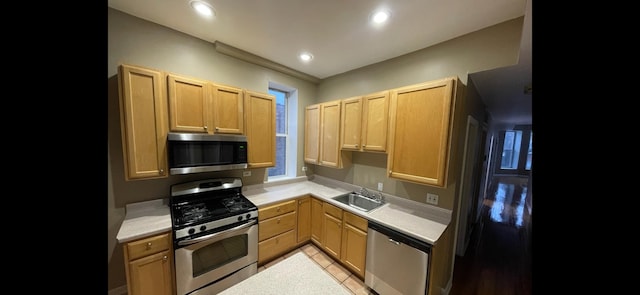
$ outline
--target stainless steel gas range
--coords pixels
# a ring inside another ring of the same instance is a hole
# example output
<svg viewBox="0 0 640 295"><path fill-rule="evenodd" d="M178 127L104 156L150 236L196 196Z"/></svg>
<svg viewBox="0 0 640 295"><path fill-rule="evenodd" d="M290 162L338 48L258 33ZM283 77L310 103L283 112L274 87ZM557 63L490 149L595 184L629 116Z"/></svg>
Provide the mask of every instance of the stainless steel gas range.
<svg viewBox="0 0 640 295"><path fill-rule="evenodd" d="M176 285L178 295L192 295L215 294L257 273L258 241L258 208L242 194L242 182L240 178L219 178L202 180L171 185L170 208L174 241Z"/></svg>

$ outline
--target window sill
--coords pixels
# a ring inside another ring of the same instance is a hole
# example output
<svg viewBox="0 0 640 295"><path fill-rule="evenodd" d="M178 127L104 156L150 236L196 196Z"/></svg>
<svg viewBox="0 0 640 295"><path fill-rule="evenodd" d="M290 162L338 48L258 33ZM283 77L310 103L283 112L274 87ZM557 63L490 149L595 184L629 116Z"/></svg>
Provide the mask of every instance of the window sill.
<svg viewBox="0 0 640 295"><path fill-rule="evenodd" d="M271 177L264 183L267 184L277 185L291 183L295 182L304 181L308 179L307 176L297 176L293 177L289 176L274 176L276 177Z"/></svg>

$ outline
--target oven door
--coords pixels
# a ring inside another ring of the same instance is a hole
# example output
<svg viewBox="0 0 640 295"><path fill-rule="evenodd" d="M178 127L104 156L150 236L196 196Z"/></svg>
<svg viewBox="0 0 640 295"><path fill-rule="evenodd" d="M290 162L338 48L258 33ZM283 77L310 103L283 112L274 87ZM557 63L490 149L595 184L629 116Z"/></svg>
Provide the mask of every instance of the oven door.
<svg viewBox="0 0 640 295"><path fill-rule="evenodd" d="M192 294L214 294L252 275L257 272L258 239L258 226L255 219L251 221L227 230L198 238L193 240L180 241L175 251L176 282L177 294L182 295L188 294L196 290L203 289ZM223 280L219 279L229 276Z"/></svg>

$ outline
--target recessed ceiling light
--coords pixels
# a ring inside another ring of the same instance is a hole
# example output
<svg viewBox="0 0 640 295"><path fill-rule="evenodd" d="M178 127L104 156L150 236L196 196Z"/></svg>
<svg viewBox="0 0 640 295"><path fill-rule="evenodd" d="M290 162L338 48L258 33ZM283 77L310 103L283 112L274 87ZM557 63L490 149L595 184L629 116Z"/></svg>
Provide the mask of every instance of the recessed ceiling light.
<svg viewBox="0 0 640 295"><path fill-rule="evenodd" d="M215 11L211 5L206 2L198 0L192 0L191 2L190 0L190 5L200 14L206 17L210 17L215 16Z"/></svg>
<svg viewBox="0 0 640 295"><path fill-rule="evenodd" d="M371 21L376 24L380 24L386 22L389 18L391 14L388 10L381 10L374 12L371 16Z"/></svg>
<svg viewBox="0 0 640 295"><path fill-rule="evenodd" d="M313 59L313 55L307 52L303 53L302 52L299 56L299 57L302 61L307 62Z"/></svg>

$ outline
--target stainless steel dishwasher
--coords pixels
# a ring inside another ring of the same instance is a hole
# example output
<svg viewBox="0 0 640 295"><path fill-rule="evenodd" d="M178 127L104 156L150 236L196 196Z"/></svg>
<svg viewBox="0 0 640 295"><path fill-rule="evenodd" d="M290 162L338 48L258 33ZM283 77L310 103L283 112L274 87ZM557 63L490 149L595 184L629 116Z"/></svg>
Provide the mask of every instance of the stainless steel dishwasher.
<svg viewBox="0 0 640 295"><path fill-rule="evenodd" d="M367 242L365 276L365 284L381 295L396 294L408 295L413 294L427 294L428 286L431 245L385 226L369 221L368 229Z"/></svg>

